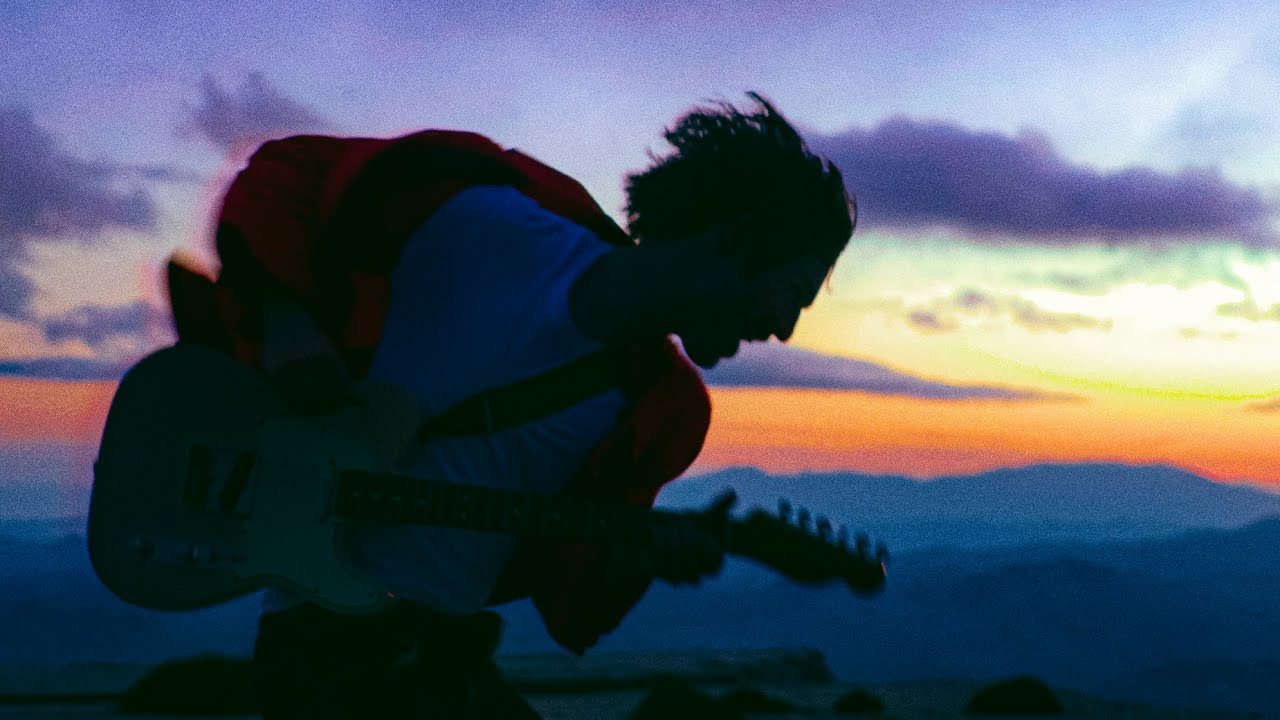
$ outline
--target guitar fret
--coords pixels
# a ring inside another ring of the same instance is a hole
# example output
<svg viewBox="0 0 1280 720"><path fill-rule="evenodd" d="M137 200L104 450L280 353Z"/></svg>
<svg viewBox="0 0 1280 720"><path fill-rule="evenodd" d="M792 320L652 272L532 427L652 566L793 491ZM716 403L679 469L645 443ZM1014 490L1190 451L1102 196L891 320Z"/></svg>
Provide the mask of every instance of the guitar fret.
<svg viewBox="0 0 1280 720"><path fill-rule="evenodd" d="M458 522L458 526L465 529L472 529L475 518L475 492L473 487L467 486L461 486L458 490L458 511L456 515Z"/></svg>
<svg viewBox="0 0 1280 720"><path fill-rule="evenodd" d="M448 523L449 518L457 518L458 512L458 487L448 484L440 489L440 524L447 524L452 526L452 523Z"/></svg>
<svg viewBox="0 0 1280 720"><path fill-rule="evenodd" d="M342 475L337 493L336 510L344 516L377 522L406 523L494 532L564 541L579 541L606 544L619 543L652 544L654 522L668 522L669 511L644 509L581 498L509 492L504 490L413 478L409 476L353 471Z"/></svg>
<svg viewBox="0 0 1280 720"><path fill-rule="evenodd" d="M421 523L426 521L427 500L425 496L429 488L429 484L425 483L415 483L413 493L413 507L411 515L415 523Z"/></svg>
<svg viewBox="0 0 1280 720"><path fill-rule="evenodd" d="M395 514L397 522L409 522L411 507L409 502L410 490L408 478L403 477L396 480L395 485Z"/></svg>
<svg viewBox="0 0 1280 720"><path fill-rule="evenodd" d="M476 529L484 531L492 531L501 527L496 520L495 511L499 503L498 491L490 488L478 488L478 492L476 516Z"/></svg>
<svg viewBox="0 0 1280 720"><path fill-rule="evenodd" d="M430 506L430 520L435 524L440 524L448 515L450 511L448 505L449 500L448 495L450 488L447 484L435 484L433 487L433 501Z"/></svg>
<svg viewBox="0 0 1280 720"><path fill-rule="evenodd" d="M382 521L394 523L399 521L398 512L400 504L399 485L398 479L394 477L383 483L383 490L386 500Z"/></svg>
<svg viewBox="0 0 1280 720"><path fill-rule="evenodd" d="M419 505L420 510L418 518L419 522L428 523L432 520L438 504L438 484L433 482L425 482L420 485L418 493L420 502Z"/></svg>
<svg viewBox="0 0 1280 720"><path fill-rule="evenodd" d="M529 504L529 498L525 497L520 497L512 501L508 513L511 518L511 531L522 535L529 534L530 530L529 517L530 513Z"/></svg>
<svg viewBox="0 0 1280 720"><path fill-rule="evenodd" d="M588 518L581 503L575 498L568 498L568 503L566 528L569 536L589 537Z"/></svg>
<svg viewBox="0 0 1280 720"><path fill-rule="evenodd" d="M489 500L486 518L486 529L490 531L506 532L506 508L512 494L495 489L488 489Z"/></svg>

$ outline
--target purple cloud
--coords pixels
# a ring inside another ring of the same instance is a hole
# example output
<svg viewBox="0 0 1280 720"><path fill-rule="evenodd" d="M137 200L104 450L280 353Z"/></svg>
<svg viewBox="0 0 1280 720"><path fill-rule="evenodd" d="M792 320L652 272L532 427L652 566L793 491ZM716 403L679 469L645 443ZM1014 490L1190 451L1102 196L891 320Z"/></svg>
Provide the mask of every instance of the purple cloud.
<svg viewBox="0 0 1280 720"><path fill-rule="evenodd" d="M144 354L161 345L171 343L176 339L167 312L143 300L119 306L83 306L55 316L33 317L29 321L39 326L49 342L79 340L97 351L97 358L51 357L12 359L0 359L0 375L71 381L117 380Z"/></svg>
<svg viewBox="0 0 1280 720"><path fill-rule="evenodd" d="M42 358L17 360L0 360L0 376L14 376L30 378L73 381L118 380L134 361L108 361L93 359L65 357Z"/></svg>
<svg viewBox="0 0 1280 720"><path fill-rule="evenodd" d="M1031 301L1015 296L996 296L975 290L960 290L952 297L934 301L932 307L910 309L906 315L907 322L925 332L951 332L959 329L958 315L1007 316L1016 323L1034 332L1046 331L1063 333L1078 329L1110 330L1111 321L1076 313L1060 313L1045 310Z"/></svg>
<svg viewBox="0 0 1280 720"><path fill-rule="evenodd" d="M80 307L56 316L41 318L40 322L45 338L52 342L77 338L92 347L100 347L112 339L121 337L140 342L146 342L168 326L169 320L166 311L144 301L136 301L126 305L109 307L93 305Z"/></svg>
<svg viewBox="0 0 1280 720"><path fill-rule="evenodd" d="M767 387L838 390L942 400L1055 401L1080 399L1075 396L1027 389L984 385L947 384L901 373L869 361L823 354L778 343L749 343L743 345L736 356L703 373L707 384L724 387Z"/></svg>
<svg viewBox="0 0 1280 720"><path fill-rule="evenodd" d="M1110 330L1111 321L1076 313L1061 313L1046 311L1033 303L1019 298L1008 298L1005 302L1005 308L1013 319L1019 324L1033 331L1046 331L1063 333L1078 329L1093 329Z"/></svg>
<svg viewBox="0 0 1280 720"><path fill-rule="evenodd" d="M151 195L139 185L125 191L117 187L119 177L135 170L143 176L160 172L160 168L134 168L82 161L63 153L52 135L38 125L29 109L16 106L2 106L0 110L0 314L22 319L29 314L29 302L34 288L20 268L28 258L30 244L41 240L87 241L95 234L109 227L149 230L153 227L156 211Z"/></svg>
<svg viewBox="0 0 1280 720"><path fill-rule="evenodd" d="M1267 224L1277 208L1257 190L1232 184L1217 171L1196 169L1171 174L1140 166L1107 173L1066 161L1045 136L1031 132L1012 137L992 132L971 131L954 125L895 117L870 130L857 129L833 136L810 138L811 145L840 167L849 188L858 194L862 216L869 226L913 228L953 227L989 240L1026 239L1060 243L1102 241L1113 243L1179 240L1213 233L1247 243L1265 243L1275 239Z"/></svg>
<svg viewBox="0 0 1280 720"><path fill-rule="evenodd" d="M949 332L958 329L958 325L952 320L944 321L935 310L913 310L908 315L908 321L914 326L927 332Z"/></svg>
<svg viewBox="0 0 1280 720"><path fill-rule="evenodd" d="M180 130L180 134L205 140L229 155L247 157L259 145L268 140L299 134L320 132L332 129L332 124L310 108L286 96L259 72L249 74L236 91L224 90L209 74L203 78L200 103L189 110L189 120Z"/></svg>

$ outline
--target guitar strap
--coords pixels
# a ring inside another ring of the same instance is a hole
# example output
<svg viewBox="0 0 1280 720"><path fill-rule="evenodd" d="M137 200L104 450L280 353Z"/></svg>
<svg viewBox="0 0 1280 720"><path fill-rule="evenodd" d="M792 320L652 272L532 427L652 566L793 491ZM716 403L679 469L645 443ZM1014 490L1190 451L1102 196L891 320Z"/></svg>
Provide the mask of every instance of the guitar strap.
<svg viewBox="0 0 1280 720"><path fill-rule="evenodd" d="M604 350L583 357L543 373L474 395L422 423L417 438L420 443L441 436L490 434L514 427L568 408L591 397L616 387L621 387L633 401L643 390L632 373L627 373L629 350Z"/></svg>

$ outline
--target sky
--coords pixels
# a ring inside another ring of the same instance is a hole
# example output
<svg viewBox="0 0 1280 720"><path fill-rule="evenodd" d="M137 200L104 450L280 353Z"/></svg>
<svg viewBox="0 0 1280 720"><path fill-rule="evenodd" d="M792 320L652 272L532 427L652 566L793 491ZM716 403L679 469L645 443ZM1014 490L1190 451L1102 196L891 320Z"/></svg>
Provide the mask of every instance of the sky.
<svg viewBox="0 0 1280 720"><path fill-rule="evenodd" d="M82 506L92 456L116 378L137 356L171 340L160 268L175 250L207 259L213 214L228 181L260 141L301 132L386 137L430 127L478 131L579 178L605 210L621 222L624 176L665 151L661 131L694 105L764 94L841 170L861 209L858 230L816 303L802 318L790 343L750 346L706 375L713 395L713 427L694 471L746 464L777 472L842 469L926 478L1042 462L1172 463L1218 480L1280 489L1280 457L1272 449L1280 416L1280 94L1280 9L1263 2L1025 3L961 0L950 3L789 0L420 3L396 0L298 2L0 2L0 441L0 460L23 476L0 478L9 515L35 513L47 497L21 494L31 477L62 482L61 509Z"/></svg>

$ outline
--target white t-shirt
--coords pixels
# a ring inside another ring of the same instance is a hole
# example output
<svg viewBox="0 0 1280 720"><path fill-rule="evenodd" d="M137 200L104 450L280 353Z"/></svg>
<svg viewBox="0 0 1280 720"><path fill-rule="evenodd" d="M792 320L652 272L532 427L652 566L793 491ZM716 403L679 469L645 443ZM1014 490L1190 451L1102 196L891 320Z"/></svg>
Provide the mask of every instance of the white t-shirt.
<svg viewBox="0 0 1280 720"><path fill-rule="evenodd" d="M546 210L516 190L505 186L476 186L463 191L441 207L407 242L391 279L391 302L369 377L398 382L418 397L425 417L435 416L471 395L550 370L603 348L572 325L568 310L568 290L583 271L611 247L588 230ZM495 434L439 438L412 448L403 470L418 477L532 493L556 494L581 466L592 449L615 428L628 400L617 388L545 417ZM516 544L515 537L444 528L373 524L359 527L352 535L352 556L366 573L400 596L446 612L467 613L482 609ZM282 592L270 591L263 604L266 611L282 609L296 601Z"/></svg>

